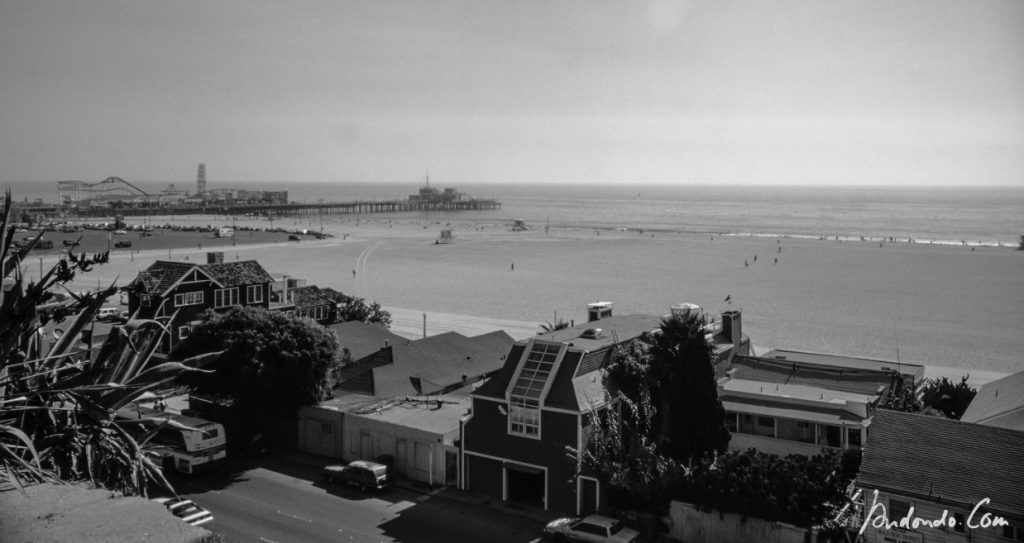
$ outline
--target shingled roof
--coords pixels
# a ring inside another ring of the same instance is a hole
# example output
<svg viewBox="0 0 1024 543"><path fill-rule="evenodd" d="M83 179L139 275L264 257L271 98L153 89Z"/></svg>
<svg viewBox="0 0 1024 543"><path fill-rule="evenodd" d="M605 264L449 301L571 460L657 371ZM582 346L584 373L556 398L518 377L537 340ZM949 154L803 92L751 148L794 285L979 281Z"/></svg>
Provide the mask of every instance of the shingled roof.
<svg viewBox="0 0 1024 543"><path fill-rule="evenodd" d="M271 282L274 280L259 263L254 260L214 264L196 264L185 262L158 260L142 271L130 285L134 286L141 285L146 292L159 295L165 294L193 269L198 269L200 273L209 277L223 288Z"/></svg>
<svg viewBox="0 0 1024 543"><path fill-rule="evenodd" d="M145 292L162 295L197 265L185 262L167 261L158 260L141 272L130 285L135 286L141 284Z"/></svg>
<svg viewBox="0 0 1024 543"><path fill-rule="evenodd" d="M205 272L226 287L248 285L274 282L273 278L256 260L241 261L199 265Z"/></svg>
<svg viewBox="0 0 1024 543"><path fill-rule="evenodd" d="M443 387L460 384L463 376L471 380L495 372L501 368L501 360L514 341L504 332L486 334L474 337L467 337L455 332L448 332L426 338L410 341L403 340L392 343L385 349L374 352L371 357L364 357L363 362L341 370L342 380L351 380L368 371L372 371L373 395L383 398L418 395L410 381L410 377L420 378L423 391L434 392Z"/></svg>
<svg viewBox="0 0 1024 543"><path fill-rule="evenodd" d="M1024 522L1024 452L1024 432L943 418L883 410L877 410L870 428L870 440L865 444L863 460L857 484L861 487L970 510L983 499L989 497L990 501L983 509L1019 522Z"/></svg>
<svg viewBox="0 0 1024 543"><path fill-rule="evenodd" d="M295 308L300 309L329 305L333 304L333 301L323 294L318 286L305 286L301 287L295 287L288 290L291 297L291 301Z"/></svg>

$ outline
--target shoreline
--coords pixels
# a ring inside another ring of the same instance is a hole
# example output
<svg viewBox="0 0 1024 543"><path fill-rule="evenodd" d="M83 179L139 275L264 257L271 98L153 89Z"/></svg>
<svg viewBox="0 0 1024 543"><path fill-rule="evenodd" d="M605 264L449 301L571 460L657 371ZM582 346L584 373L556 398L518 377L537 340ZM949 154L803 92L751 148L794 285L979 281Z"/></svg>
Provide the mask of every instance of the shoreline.
<svg viewBox="0 0 1024 543"><path fill-rule="evenodd" d="M693 302L713 316L727 308L720 301L731 293L735 309L743 309L744 331L756 345L894 360L898 350L903 361L937 368L934 375L955 378L970 373L972 383L1024 368L1018 354L1024 346L1017 330L1024 319L1024 285L1017 251L932 244L898 244L794 238L715 236L644 231L549 228L513 233L498 221L445 221L379 216L325 220L324 231L336 237L322 240L249 242L242 230L236 245L208 246L210 238L185 238L184 245L170 249L171 259L205 263L208 250L224 251L225 261L256 259L270 272L296 277L380 304L395 317L394 332L413 338L422 336L422 313L428 313L428 335L451 329L470 336L502 329L518 340L530 336L555 317L582 319L586 302L600 299L615 302L615 314L666 313L673 303ZM86 290L116 279L123 285L155 259L167 259L168 248L111 252L111 262L75 279L75 289ZM304 221L274 221L274 227L319 229L319 217ZM433 245L442 228L453 227L457 237L451 245ZM206 216L176 221L182 224L218 224ZM31 277L35 267L32 253L23 266ZM244 224L269 227L268 221L252 220ZM56 253L42 259L55 261Z"/></svg>

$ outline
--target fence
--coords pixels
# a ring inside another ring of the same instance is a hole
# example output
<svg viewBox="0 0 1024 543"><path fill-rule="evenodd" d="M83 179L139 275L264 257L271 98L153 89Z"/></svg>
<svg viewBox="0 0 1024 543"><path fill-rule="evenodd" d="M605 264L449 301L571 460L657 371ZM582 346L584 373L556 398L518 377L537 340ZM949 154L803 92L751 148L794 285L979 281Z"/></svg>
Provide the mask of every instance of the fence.
<svg viewBox="0 0 1024 543"><path fill-rule="evenodd" d="M813 531L788 524L747 517L732 513L722 513L715 511L705 512L688 503L672 501L670 505L671 526L669 528L669 538L688 543L746 543L750 542L769 543L806 543L814 540Z"/></svg>

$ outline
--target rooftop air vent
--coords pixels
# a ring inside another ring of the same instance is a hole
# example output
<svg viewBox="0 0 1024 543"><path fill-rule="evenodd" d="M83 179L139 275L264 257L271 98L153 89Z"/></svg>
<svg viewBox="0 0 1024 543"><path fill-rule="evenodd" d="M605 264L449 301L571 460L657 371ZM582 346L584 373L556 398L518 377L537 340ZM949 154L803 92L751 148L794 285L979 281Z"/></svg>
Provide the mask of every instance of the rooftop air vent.
<svg viewBox="0 0 1024 543"><path fill-rule="evenodd" d="M599 328L586 328L580 335L581 338L590 339L595 339L600 337L602 330Z"/></svg>

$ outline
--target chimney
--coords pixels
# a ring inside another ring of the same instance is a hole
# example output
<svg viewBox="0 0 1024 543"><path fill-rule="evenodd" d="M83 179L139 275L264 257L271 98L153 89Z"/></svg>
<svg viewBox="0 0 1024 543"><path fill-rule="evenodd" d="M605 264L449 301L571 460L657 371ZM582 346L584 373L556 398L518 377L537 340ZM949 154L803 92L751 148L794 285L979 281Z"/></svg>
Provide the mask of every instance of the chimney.
<svg viewBox="0 0 1024 543"><path fill-rule="evenodd" d="M224 260L224 252L207 252L207 264L223 264Z"/></svg>
<svg viewBox="0 0 1024 543"><path fill-rule="evenodd" d="M737 349L738 349L742 341L741 310L730 310L722 313L722 332Z"/></svg>
<svg viewBox="0 0 1024 543"><path fill-rule="evenodd" d="M602 301L598 301L596 302L587 304L588 322L591 322L612 317L612 302Z"/></svg>

